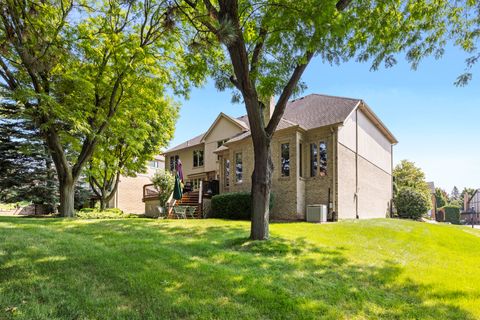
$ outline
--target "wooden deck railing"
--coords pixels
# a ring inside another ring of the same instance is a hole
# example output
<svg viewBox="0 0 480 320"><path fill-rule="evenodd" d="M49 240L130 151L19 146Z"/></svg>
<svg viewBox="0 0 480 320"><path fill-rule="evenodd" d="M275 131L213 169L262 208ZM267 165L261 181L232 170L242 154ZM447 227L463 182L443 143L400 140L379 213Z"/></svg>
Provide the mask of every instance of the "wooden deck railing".
<svg viewBox="0 0 480 320"><path fill-rule="evenodd" d="M145 202L147 200L158 198L158 192L155 188L153 184L147 184L143 186L143 202Z"/></svg>

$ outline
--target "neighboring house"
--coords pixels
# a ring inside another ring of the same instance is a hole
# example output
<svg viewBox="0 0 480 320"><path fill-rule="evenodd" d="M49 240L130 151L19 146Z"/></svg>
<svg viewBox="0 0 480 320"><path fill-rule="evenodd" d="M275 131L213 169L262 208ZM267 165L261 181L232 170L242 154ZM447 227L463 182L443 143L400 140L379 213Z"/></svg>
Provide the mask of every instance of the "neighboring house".
<svg viewBox="0 0 480 320"><path fill-rule="evenodd" d="M480 213L480 189L477 189L473 195L471 196L473 197L468 198L468 195L465 195L465 204L467 205L464 205L465 209L465 212L469 212Z"/></svg>
<svg viewBox="0 0 480 320"><path fill-rule="evenodd" d="M144 173L140 173L135 177L129 177L121 176L117 191L109 204L109 208L118 208L125 212L130 213L142 214L145 213L145 205L142 200L143 198L143 189L144 185L151 184L151 179L155 173L161 170L163 171L165 167L165 161L163 155L159 155L147 164L147 171Z"/></svg>
<svg viewBox="0 0 480 320"><path fill-rule="evenodd" d="M330 219L336 216L340 219L384 217L390 213L392 198L392 167L393 145L398 142L393 135L363 100L313 94L289 102L272 140L272 158L275 166L272 182L272 191L275 195L275 202L271 212L272 219L305 220L307 205L322 204L328 205ZM166 169L174 171L177 159L181 159L185 180L197 188L200 180L219 180L220 192L250 191L253 166L253 148L247 115L236 119L221 113L206 132L165 152ZM270 118L274 105L273 100L263 114L267 122Z"/></svg>
<svg viewBox="0 0 480 320"><path fill-rule="evenodd" d="M432 208L428 213L431 218L431 219L435 220L436 219L437 205L436 197L435 188L434 182L428 182L429 187L430 191L430 197L432 204Z"/></svg>

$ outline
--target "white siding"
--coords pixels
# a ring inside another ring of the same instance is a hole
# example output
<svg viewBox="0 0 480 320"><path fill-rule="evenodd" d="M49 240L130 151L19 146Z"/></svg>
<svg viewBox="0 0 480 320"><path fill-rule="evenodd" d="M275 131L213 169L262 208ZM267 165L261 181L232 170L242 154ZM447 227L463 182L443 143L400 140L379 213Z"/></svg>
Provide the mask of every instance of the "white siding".
<svg viewBox="0 0 480 320"><path fill-rule="evenodd" d="M391 144L387 138L383 134L365 115L360 109L358 112L354 112L346 120L343 126L339 128L338 135L339 143L355 152L356 150L356 139L357 113L358 115L358 151L359 155L376 166L388 173L391 174Z"/></svg>
<svg viewBox="0 0 480 320"><path fill-rule="evenodd" d="M358 151L359 155L388 173L391 174L391 144L388 140L372 122L360 111L358 113Z"/></svg>
<svg viewBox="0 0 480 320"><path fill-rule="evenodd" d="M392 196L392 170L391 166L392 156L391 144L387 138L370 120L362 111L358 110L352 113L338 130L338 215L339 219L355 218L358 209L358 215L360 219L385 217L388 213ZM356 173L358 169L358 181L356 181ZM358 149L358 160L355 154Z"/></svg>

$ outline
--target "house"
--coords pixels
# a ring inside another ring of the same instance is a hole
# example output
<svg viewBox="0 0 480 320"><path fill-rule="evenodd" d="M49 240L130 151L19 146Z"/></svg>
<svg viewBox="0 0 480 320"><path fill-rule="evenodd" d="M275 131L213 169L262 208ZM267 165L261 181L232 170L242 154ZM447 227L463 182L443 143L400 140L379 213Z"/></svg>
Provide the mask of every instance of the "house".
<svg viewBox="0 0 480 320"><path fill-rule="evenodd" d="M464 204L464 211L470 213L480 213L480 189L477 189L471 197L468 197L468 194L465 194L464 199L465 203Z"/></svg>
<svg viewBox="0 0 480 320"><path fill-rule="evenodd" d="M392 199L392 167L393 147L398 141L364 101L358 99L312 94L289 102L272 140L272 156L274 164L272 191L275 195L275 202L271 212L271 218L281 220L305 220L307 205L324 204L329 207L329 220L356 218L367 218L384 217L390 214ZM174 171L177 159L181 159L185 180L191 184L195 190L200 185L200 181L218 180L220 193L227 192L250 191L253 166L253 148L247 115L235 119L221 112L207 131L165 152L166 170ZM264 112L264 116L267 122L273 112L274 104L272 100Z"/></svg>
<svg viewBox="0 0 480 320"><path fill-rule="evenodd" d="M165 162L163 155L157 155L153 160L148 163L146 173L139 173L134 177L121 176L116 193L115 194L109 204L109 208L118 208L125 212L130 213L141 214L145 213L145 205L142 200L143 198L143 189L144 185L150 184L154 174L160 170L164 170Z"/></svg>

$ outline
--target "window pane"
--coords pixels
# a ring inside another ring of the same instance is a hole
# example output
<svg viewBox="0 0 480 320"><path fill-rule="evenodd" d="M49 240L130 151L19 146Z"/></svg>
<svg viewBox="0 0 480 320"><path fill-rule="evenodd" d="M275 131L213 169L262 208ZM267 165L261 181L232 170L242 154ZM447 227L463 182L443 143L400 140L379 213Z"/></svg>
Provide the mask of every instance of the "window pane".
<svg viewBox="0 0 480 320"><path fill-rule="evenodd" d="M175 160L174 156L171 156L170 159L170 171L174 171L175 167Z"/></svg>
<svg viewBox="0 0 480 320"><path fill-rule="evenodd" d="M225 186L229 186L230 168L230 160L228 159L226 159L224 165L225 172L224 173L224 178Z"/></svg>
<svg viewBox="0 0 480 320"><path fill-rule="evenodd" d="M198 159L197 152L195 149L193 152L193 167L197 167L198 165Z"/></svg>
<svg viewBox="0 0 480 320"><path fill-rule="evenodd" d="M281 145L281 172L282 176L289 176L290 170L290 163L289 144L287 143Z"/></svg>
<svg viewBox="0 0 480 320"><path fill-rule="evenodd" d="M311 164L310 166L311 170L310 175L311 177L315 177L317 175L318 161L317 157L318 158L317 146L315 143L311 144L310 145L310 160Z"/></svg>
<svg viewBox="0 0 480 320"><path fill-rule="evenodd" d="M235 158L235 168L236 178L236 182L240 183L243 179L243 169L242 158L242 154L240 153L236 153Z"/></svg>
<svg viewBox="0 0 480 320"><path fill-rule="evenodd" d="M321 176L325 176L327 173L327 146L325 142L320 142L319 146L320 162L320 174Z"/></svg>
<svg viewBox="0 0 480 320"><path fill-rule="evenodd" d="M205 151L202 150L198 151L199 159L198 161L199 165L199 166L203 166L204 164L204 152Z"/></svg>

